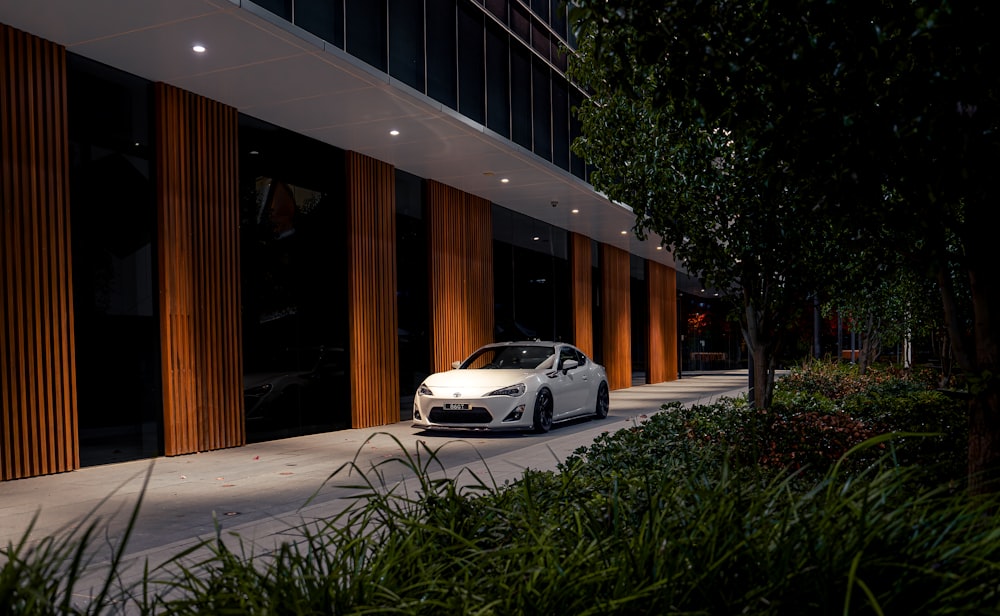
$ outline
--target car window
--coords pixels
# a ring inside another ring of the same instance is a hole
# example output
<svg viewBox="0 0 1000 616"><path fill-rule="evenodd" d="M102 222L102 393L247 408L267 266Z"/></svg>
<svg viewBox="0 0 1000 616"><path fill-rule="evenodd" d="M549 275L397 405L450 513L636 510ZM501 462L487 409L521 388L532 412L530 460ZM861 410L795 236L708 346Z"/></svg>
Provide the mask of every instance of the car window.
<svg viewBox="0 0 1000 616"><path fill-rule="evenodd" d="M518 369L527 370L536 369L548 359L554 355L554 348L549 346L536 346L513 346L489 347L481 349L471 356L461 365L461 369Z"/></svg>
<svg viewBox="0 0 1000 616"><path fill-rule="evenodd" d="M566 360L570 360L579 361L576 353L574 349L570 347L562 347L560 350L559 367L562 368Z"/></svg>

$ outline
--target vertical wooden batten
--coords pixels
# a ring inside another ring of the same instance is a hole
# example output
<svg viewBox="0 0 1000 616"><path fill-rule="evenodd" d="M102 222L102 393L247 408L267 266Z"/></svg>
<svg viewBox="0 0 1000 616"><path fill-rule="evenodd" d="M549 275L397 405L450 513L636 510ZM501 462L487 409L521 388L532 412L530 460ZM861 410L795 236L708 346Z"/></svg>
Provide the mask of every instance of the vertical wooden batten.
<svg viewBox="0 0 1000 616"><path fill-rule="evenodd" d="M604 361L608 376L609 388L613 390L632 387L631 341L630 261L630 256L628 252L606 244L601 244L601 287Z"/></svg>
<svg viewBox="0 0 1000 616"><path fill-rule="evenodd" d="M395 198L395 169L390 165L354 152L346 152L346 159L349 261L348 265L350 368L352 428L363 428L400 422L400 410L396 249Z"/></svg>
<svg viewBox="0 0 1000 616"><path fill-rule="evenodd" d="M494 340L494 286L491 205L489 201L434 181L427 181L427 189L431 342L431 370L435 372L450 369L452 361L462 359L478 347Z"/></svg>
<svg viewBox="0 0 1000 616"><path fill-rule="evenodd" d="M585 354L592 356L594 351L593 336L593 305L592 260L591 239L576 233L570 233L571 252L570 256L572 307L574 342Z"/></svg>
<svg viewBox="0 0 1000 616"><path fill-rule="evenodd" d="M79 467L79 450L75 368L70 229L66 73L66 52L64 48L0 23L0 251L0 481L68 471Z"/></svg>
<svg viewBox="0 0 1000 616"><path fill-rule="evenodd" d="M676 270L665 265L651 261L647 261L646 277L648 289L649 308L648 381L654 383L676 380L678 373L678 347Z"/></svg>
<svg viewBox="0 0 1000 616"><path fill-rule="evenodd" d="M237 110L159 82L155 85L156 179L160 322L164 415L164 443L167 456L245 445L245 422L243 414L239 260Z"/></svg>

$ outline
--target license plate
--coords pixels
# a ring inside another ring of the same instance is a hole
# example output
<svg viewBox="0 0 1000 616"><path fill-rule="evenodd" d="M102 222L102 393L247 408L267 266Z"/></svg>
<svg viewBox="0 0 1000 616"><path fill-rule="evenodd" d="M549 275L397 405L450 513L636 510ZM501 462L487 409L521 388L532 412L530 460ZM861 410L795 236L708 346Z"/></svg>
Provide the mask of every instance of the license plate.
<svg viewBox="0 0 1000 616"><path fill-rule="evenodd" d="M445 403L443 406L444 410L469 410L469 404L465 403Z"/></svg>

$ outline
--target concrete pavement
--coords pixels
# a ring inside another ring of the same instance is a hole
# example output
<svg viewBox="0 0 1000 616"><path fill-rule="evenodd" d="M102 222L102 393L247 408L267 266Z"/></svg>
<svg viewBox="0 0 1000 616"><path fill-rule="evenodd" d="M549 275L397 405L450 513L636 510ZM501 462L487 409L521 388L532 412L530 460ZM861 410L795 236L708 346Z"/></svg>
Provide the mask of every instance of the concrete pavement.
<svg viewBox="0 0 1000 616"><path fill-rule="evenodd" d="M748 389L746 370L688 374L676 381L611 391L610 413L607 419L577 421L555 426L549 434L430 433L413 428L409 420L369 429L353 429L252 444L237 448L181 456L94 466L62 474L0 483L0 550L25 538L29 546L48 536L59 536L81 523L96 522L100 533L94 557L96 563L105 562L122 536L141 497L141 504L125 552L124 566L138 576L144 563L157 565L216 533L217 526L264 553L289 537L292 528L341 512L355 496L365 492L363 475L341 468L353 460L363 470L378 465L388 483L409 482L413 473L405 465L392 462L406 453L419 456L422 463L433 457L428 474L499 485L518 479L526 468L549 470L603 432L633 425L668 402L709 403L719 398L744 395ZM95 584L101 578L95 568Z"/></svg>

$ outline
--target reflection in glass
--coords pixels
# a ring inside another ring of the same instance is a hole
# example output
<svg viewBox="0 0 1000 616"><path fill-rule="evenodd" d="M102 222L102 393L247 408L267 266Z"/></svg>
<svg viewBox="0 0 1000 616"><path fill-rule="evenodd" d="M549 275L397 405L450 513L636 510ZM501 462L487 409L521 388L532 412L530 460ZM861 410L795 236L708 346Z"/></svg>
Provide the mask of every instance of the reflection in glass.
<svg viewBox="0 0 1000 616"><path fill-rule="evenodd" d="M239 139L246 149L241 165L241 257L243 329L244 401L248 442L347 428L350 424L350 398L347 337L346 242L343 178L330 170L343 168L341 151L243 117Z"/></svg>

